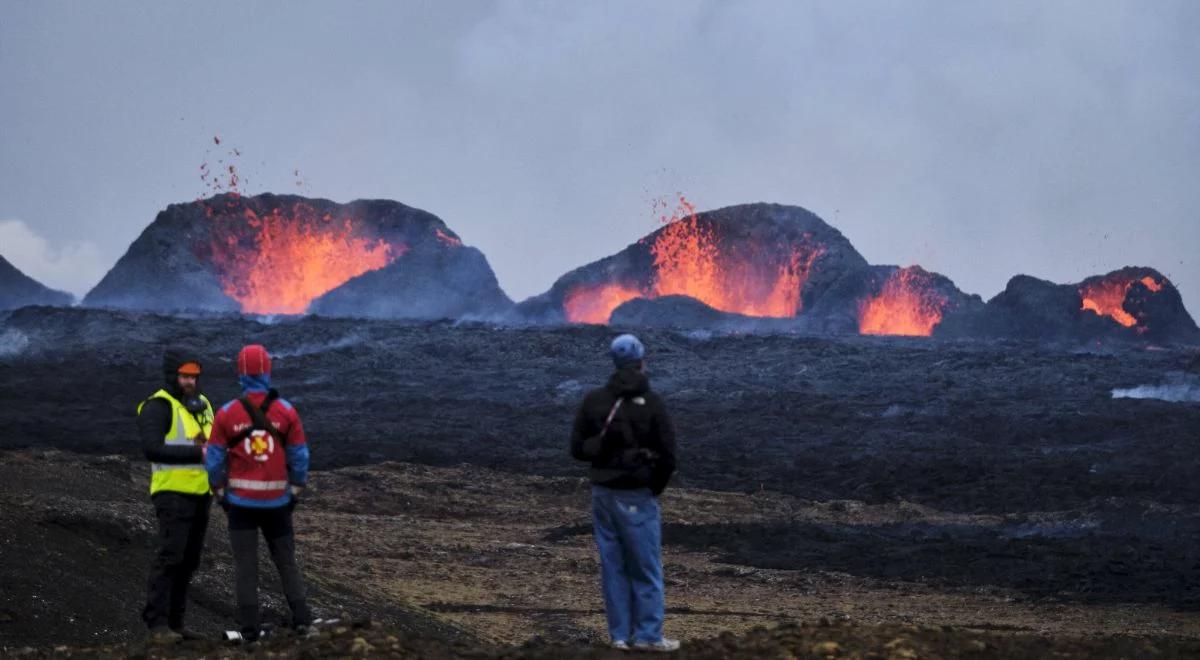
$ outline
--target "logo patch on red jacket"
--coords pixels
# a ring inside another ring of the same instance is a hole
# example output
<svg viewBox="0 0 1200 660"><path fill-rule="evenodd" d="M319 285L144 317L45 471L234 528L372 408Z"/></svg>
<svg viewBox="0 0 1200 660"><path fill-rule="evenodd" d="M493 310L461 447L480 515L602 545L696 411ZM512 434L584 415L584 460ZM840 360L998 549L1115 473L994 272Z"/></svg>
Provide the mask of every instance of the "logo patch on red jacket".
<svg viewBox="0 0 1200 660"><path fill-rule="evenodd" d="M264 462L268 461L275 450L275 442L273 436L264 430L253 430L245 437L244 444L245 453L256 461L260 462Z"/></svg>

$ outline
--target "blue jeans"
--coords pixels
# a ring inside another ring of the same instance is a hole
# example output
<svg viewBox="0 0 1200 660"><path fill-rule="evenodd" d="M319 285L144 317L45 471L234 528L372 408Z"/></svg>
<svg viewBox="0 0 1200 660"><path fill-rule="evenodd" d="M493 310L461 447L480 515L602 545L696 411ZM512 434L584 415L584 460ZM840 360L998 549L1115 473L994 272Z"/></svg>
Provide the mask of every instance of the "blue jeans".
<svg viewBox="0 0 1200 660"><path fill-rule="evenodd" d="M602 586L609 633L612 641L656 642L662 638L664 614L663 576L660 552L661 540L661 520L658 502L648 489L622 490L593 486L592 493L594 535L600 555Z"/></svg>

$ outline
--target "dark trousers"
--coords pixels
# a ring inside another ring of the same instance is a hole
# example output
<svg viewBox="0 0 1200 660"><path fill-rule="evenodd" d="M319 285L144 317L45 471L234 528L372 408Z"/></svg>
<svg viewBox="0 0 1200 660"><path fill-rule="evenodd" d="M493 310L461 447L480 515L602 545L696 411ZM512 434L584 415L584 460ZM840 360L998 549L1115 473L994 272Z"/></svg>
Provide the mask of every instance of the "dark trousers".
<svg viewBox="0 0 1200 660"><path fill-rule="evenodd" d="M173 629L182 628L189 582L199 564L209 517L211 497L207 495L192 495L168 491L160 491L152 496L159 525L159 548L152 563L148 584L148 598L142 616L148 627L154 628L166 625Z"/></svg>
<svg viewBox="0 0 1200 660"><path fill-rule="evenodd" d="M291 611L293 626L311 624L311 614L307 605L303 580L295 561L295 547L292 522L292 506L265 509L231 506L228 509L229 533L235 565L236 596L238 608L239 624L243 632L258 631L260 625L258 595L258 533L260 529L267 543L270 556L279 573L284 593Z"/></svg>

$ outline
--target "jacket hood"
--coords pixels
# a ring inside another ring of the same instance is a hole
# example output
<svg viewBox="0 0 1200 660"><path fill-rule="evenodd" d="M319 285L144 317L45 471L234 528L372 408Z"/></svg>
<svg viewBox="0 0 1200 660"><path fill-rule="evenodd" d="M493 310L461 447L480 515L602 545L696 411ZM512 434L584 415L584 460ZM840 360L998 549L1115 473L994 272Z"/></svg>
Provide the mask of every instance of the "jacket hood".
<svg viewBox="0 0 1200 660"><path fill-rule="evenodd" d="M648 378L644 373L635 368L623 368L614 372L605 387L616 396L632 396L644 394L650 390Z"/></svg>
<svg viewBox="0 0 1200 660"><path fill-rule="evenodd" d="M177 375L179 367L188 362L194 362L201 364L198 355L186 349L175 347L166 349L163 356L162 367L166 391L176 398L181 400L183 396L178 386ZM197 395L201 392L198 382L197 389Z"/></svg>
<svg viewBox="0 0 1200 660"><path fill-rule="evenodd" d="M181 366L189 362L193 362L200 363L199 357L193 352L186 349L176 347L166 348L163 356L162 367L163 373L168 382L174 382L176 374Z"/></svg>

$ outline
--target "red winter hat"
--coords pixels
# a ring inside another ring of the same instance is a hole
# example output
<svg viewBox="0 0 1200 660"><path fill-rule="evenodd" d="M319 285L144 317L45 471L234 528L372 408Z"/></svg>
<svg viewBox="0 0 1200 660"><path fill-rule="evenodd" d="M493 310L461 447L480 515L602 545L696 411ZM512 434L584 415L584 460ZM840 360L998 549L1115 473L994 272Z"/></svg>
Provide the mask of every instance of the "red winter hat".
<svg viewBox="0 0 1200 660"><path fill-rule="evenodd" d="M237 369L238 375L269 375L271 371L271 358L264 346L253 344L244 347L239 353L237 359Z"/></svg>

